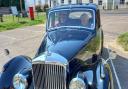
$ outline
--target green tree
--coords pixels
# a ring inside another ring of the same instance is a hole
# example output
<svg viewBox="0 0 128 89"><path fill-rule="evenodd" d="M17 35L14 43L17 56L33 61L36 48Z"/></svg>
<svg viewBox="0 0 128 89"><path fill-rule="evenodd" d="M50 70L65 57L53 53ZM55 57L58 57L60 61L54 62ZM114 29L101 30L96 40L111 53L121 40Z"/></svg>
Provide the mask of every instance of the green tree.
<svg viewBox="0 0 128 89"><path fill-rule="evenodd" d="M8 7L10 3L9 0L0 0L0 7Z"/></svg>
<svg viewBox="0 0 128 89"><path fill-rule="evenodd" d="M0 7L7 7L12 6L16 6L19 11L20 11L20 0L0 0ZM22 7L23 11L25 8L25 4L24 0L22 0Z"/></svg>

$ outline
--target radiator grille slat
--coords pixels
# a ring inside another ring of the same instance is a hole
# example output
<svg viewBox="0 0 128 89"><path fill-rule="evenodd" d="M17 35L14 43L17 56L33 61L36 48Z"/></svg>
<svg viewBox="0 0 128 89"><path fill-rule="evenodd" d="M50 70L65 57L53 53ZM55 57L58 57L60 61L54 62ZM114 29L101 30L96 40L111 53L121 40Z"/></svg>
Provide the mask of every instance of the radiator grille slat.
<svg viewBox="0 0 128 89"><path fill-rule="evenodd" d="M38 89L66 89L66 81L65 83L66 79L66 68L65 70L64 66L60 65L50 64L33 64L32 66L33 70L34 84L35 87L33 88Z"/></svg>

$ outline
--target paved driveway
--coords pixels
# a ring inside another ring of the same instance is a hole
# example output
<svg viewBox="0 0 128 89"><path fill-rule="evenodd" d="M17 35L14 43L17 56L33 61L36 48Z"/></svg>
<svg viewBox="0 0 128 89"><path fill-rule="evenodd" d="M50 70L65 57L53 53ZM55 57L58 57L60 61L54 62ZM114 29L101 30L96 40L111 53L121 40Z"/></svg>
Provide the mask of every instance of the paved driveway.
<svg viewBox="0 0 128 89"><path fill-rule="evenodd" d="M3 65L4 64L10 59L8 58L10 57L13 57L17 55L26 55L32 57L33 57L37 50L41 42L41 40L43 36L44 32L45 34L44 26L42 25L37 25L35 26L27 27L13 30L2 32L0 32L0 59L1 57L0 62L0 71L1 69L1 68ZM4 50L5 49L9 49L10 51L10 56L8 57L8 56L5 55Z"/></svg>

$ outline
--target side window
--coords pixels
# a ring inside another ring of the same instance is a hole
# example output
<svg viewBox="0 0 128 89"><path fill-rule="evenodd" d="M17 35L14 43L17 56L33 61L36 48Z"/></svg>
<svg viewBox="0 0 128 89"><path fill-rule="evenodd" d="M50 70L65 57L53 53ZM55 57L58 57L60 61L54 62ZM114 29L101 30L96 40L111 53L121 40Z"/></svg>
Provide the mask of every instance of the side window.
<svg viewBox="0 0 128 89"><path fill-rule="evenodd" d="M50 29L52 27L54 27L55 21L55 14L53 12L50 17L49 22L50 22L49 25Z"/></svg>
<svg viewBox="0 0 128 89"><path fill-rule="evenodd" d="M53 27L57 26L57 25L59 22L59 14L57 13L52 13L49 20L50 24L49 22L49 28L53 28Z"/></svg>

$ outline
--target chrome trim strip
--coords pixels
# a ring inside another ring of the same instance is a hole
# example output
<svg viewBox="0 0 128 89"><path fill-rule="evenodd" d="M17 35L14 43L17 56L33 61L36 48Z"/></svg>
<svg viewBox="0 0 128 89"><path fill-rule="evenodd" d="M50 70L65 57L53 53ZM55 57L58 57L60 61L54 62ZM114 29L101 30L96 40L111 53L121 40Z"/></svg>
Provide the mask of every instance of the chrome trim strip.
<svg viewBox="0 0 128 89"><path fill-rule="evenodd" d="M32 64L36 64L40 63L38 64L43 63L47 63L58 64L62 64L63 66L67 66L68 64L68 63L67 59L60 55L56 53L51 53L45 52L45 53L38 57L32 60ZM49 56L49 54L50 54L50 55Z"/></svg>
<svg viewBox="0 0 128 89"><path fill-rule="evenodd" d="M35 82L34 86L38 86L36 84L37 81L39 84L39 86L44 86L41 88L46 89L52 89L52 88L57 86L59 87L54 89L66 89L66 84L67 71L67 67L68 63L67 59L62 56L58 54L49 52L46 52L44 53L40 56L32 60L32 69L33 67L32 71L33 77L34 75L33 80L35 81L34 84ZM54 76L57 78L49 77L49 75L54 75L54 73L56 73L63 76L62 78L63 82L61 81L59 75L58 77ZM49 87L45 88L46 86L42 84L43 81L42 80L46 81L44 83ZM42 77L39 76L43 76L43 80ZM42 69L43 67L43 71ZM46 80L45 78L46 76ZM59 81L59 85L58 83ZM63 85L64 83L65 85ZM34 89L36 89L35 87ZM39 74L40 73L42 74ZM37 76L39 77L36 77ZM54 79L51 79L52 78Z"/></svg>
<svg viewBox="0 0 128 89"><path fill-rule="evenodd" d="M46 73L45 79L46 78L45 82L46 86L49 86L45 88L45 87L43 88L47 89L52 89L53 87L57 87L53 89L66 89L66 81L67 74L66 69L66 65L64 66L63 64L57 63L56 64L48 62L44 63L42 62L38 63L39 62L35 63L32 65L37 64L39 66L46 68L44 69L44 73ZM50 77L49 75L51 74L55 74L56 73L60 75L64 75L62 78L62 80L65 80L63 82L59 80L61 79L59 78L55 76L53 76L57 78ZM60 82L60 84L59 85L56 83ZM36 82L39 82L39 80L36 80ZM65 84L65 85L61 85L61 84ZM51 81L50 82L50 83L47 82ZM38 67L39 68L41 68L39 70L42 68ZM41 75L43 75L42 73ZM44 87L40 87L42 88ZM41 65L42 64L44 65ZM52 69L49 69L50 68ZM54 79L51 79L52 78Z"/></svg>
<svg viewBox="0 0 128 89"><path fill-rule="evenodd" d="M55 65L62 66L66 68L66 65L56 62L44 62L38 61L33 63L32 62L32 66L34 64L48 64Z"/></svg>

